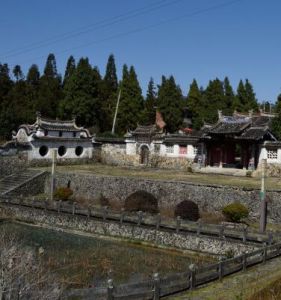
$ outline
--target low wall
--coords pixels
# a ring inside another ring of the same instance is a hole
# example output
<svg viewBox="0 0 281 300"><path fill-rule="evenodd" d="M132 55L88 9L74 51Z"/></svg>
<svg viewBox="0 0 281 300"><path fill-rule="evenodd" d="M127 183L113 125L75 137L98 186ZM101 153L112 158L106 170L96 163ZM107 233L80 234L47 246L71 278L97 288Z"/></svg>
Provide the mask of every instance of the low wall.
<svg viewBox="0 0 281 300"><path fill-rule="evenodd" d="M126 166L140 166L140 154L132 155L126 155L126 144L116 144L104 143L99 147L99 151L94 152L94 157L99 161L105 164L113 165ZM172 157L162 156L155 154L149 154L149 160L148 167L171 169L187 169L192 165L192 161L186 158Z"/></svg>
<svg viewBox="0 0 281 300"><path fill-rule="evenodd" d="M57 173L56 178L56 182L57 186L67 186L70 182L70 187L74 190L74 195L90 199L96 198L101 194L108 198L123 204L127 196L138 190L144 190L152 194L158 199L160 207L167 207L172 209L177 204L183 200L189 199L197 203L201 210L210 211L220 211L226 205L234 201L239 201L246 205L250 211L250 217L255 218L259 217L260 203L259 194L259 190L225 186L196 184L192 183L175 181L164 181L135 178L106 176L98 176L93 174L69 173ZM268 217L270 222L281 222L281 191L268 191L267 194L270 200L268 204ZM46 181L45 191L49 192L50 183Z"/></svg>
<svg viewBox="0 0 281 300"><path fill-rule="evenodd" d="M0 178L7 176L24 169L27 167L27 155L26 155L23 153L19 154L17 154L9 156L1 156L0 154Z"/></svg>
<svg viewBox="0 0 281 300"><path fill-rule="evenodd" d="M99 235L109 236L128 239L131 240L137 240L150 243L157 245L161 245L175 248L183 250L188 250L204 252L209 254L224 255L231 251L235 255L239 255L246 251L253 251L258 247L249 243L245 243L219 238L204 236L198 236L191 234L170 232L148 228L141 226L126 223L121 224L116 222L103 221L81 216L29 208L22 206L15 206L1 203L0 206L0 217L5 218L12 218L26 222L32 222L39 225L46 225L57 230L59 227L64 228L87 232Z"/></svg>
<svg viewBox="0 0 281 300"><path fill-rule="evenodd" d="M30 196L34 196L39 194L44 193L45 182L49 176L48 172L42 172L42 174L40 174L34 178L25 183L18 187L12 190L10 193L6 194L8 196L13 195Z"/></svg>

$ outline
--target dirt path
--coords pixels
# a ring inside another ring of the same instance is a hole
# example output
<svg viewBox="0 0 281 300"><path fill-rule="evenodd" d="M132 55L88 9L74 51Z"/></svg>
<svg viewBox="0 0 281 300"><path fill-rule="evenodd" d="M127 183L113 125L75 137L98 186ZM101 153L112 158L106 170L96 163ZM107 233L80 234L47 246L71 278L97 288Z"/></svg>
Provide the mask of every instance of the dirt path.
<svg viewBox="0 0 281 300"><path fill-rule="evenodd" d="M197 289L191 292L182 293L175 296L166 297L167 300L200 300L247 300L247 299L268 286L272 283L281 278L281 257L280 257L267 262L251 268L246 271L235 274L225 278L221 282L217 281ZM272 299L281 299L281 295L272 295ZM255 300L264 300L258 298Z"/></svg>

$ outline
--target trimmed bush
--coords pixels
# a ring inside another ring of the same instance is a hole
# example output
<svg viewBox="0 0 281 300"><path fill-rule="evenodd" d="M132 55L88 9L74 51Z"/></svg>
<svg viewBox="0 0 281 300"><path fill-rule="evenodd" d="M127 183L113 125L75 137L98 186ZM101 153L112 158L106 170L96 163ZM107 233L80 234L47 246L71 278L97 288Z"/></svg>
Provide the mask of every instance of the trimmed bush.
<svg viewBox="0 0 281 300"><path fill-rule="evenodd" d="M158 200L151 194L145 191L140 190L140 191L135 192L130 195L126 198L124 207L126 211L131 211L129 212L137 211L141 211L151 213L157 213L159 212L158 205Z"/></svg>
<svg viewBox="0 0 281 300"><path fill-rule="evenodd" d="M58 200L60 200L67 201L73 193L72 189L68 187L59 187L55 190L54 194L54 198Z"/></svg>
<svg viewBox="0 0 281 300"><path fill-rule="evenodd" d="M107 208L110 204L109 199L107 198L102 194L100 194L98 199L99 205L103 206L107 206Z"/></svg>
<svg viewBox="0 0 281 300"><path fill-rule="evenodd" d="M194 202L189 200L184 200L177 205L174 212L174 216L176 217L180 216L183 220L184 219L192 221L196 221L200 218L198 205Z"/></svg>
<svg viewBox="0 0 281 300"><path fill-rule="evenodd" d="M247 217L249 214L248 208L244 205L239 202L234 202L224 207L222 211L228 221L234 222L238 222L243 218Z"/></svg>

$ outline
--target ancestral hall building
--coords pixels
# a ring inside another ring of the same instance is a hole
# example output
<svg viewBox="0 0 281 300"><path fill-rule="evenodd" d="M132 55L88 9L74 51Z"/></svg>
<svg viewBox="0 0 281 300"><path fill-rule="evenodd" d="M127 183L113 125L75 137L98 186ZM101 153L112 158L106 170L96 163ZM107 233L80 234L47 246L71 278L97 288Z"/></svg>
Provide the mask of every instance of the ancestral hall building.
<svg viewBox="0 0 281 300"><path fill-rule="evenodd" d="M13 134L14 143L19 147L24 145L29 160L40 159L51 159L53 149L57 150L58 159L69 159L92 158L94 153L100 153L101 157L105 157L104 161L116 164L147 165L151 163L152 158L158 157L167 161L172 165L173 160L178 162L195 163L201 167L206 167L256 169L259 165L261 159L266 158L268 163L281 164L281 144L272 133L270 129L272 119L274 115L261 112L257 114L250 113L246 114L235 113L231 116L225 116L219 110L217 124L206 124L198 131L187 129L181 130L177 133L171 134L165 132L165 122L157 111L155 124L146 126L138 126L134 131L130 131L122 138L100 138L91 136L88 130L75 124L75 120L65 121L44 119L38 114L35 124L29 125L24 124L19 127L18 132Z"/></svg>
<svg viewBox="0 0 281 300"><path fill-rule="evenodd" d="M135 130L126 135L126 155L139 155L139 163L146 164L149 160L149 155L155 155L164 156L168 158L176 158L187 159L204 166L232 168L256 169L262 158L266 158L269 163L281 163L281 144L272 133L270 129L271 121L274 115L264 113L254 114L250 111L248 115L235 113L231 116L225 116L219 110L218 123L210 125L204 125L201 130L197 131L188 130L175 134L166 134L155 125L147 126L140 126Z"/></svg>
<svg viewBox="0 0 281 300"><path fill-rule="evenodd" d="M92 158L92 138L88 130L77 126L75 122L75 119L68 121L53 120L42 118L38 112L36 121L33 125L25 124L21 125L16 133L13 134L13 140L19 145L23 144L29 146L28 155L28 160L39 159L51 159L52 155L52 150L57 150L57 158L60 159L88 158Z"/></svg>

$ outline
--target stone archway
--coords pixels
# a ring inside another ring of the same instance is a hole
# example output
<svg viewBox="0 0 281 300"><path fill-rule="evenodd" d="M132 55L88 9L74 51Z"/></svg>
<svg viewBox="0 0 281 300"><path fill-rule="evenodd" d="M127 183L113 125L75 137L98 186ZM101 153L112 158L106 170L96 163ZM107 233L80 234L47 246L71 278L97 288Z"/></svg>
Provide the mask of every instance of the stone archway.
<svg viewBox="0 0 281 300"><path fill-rule="evenodd" d="M142 145L140 148L140 164L147 165L149 161L149 147L146 145Z"/></svg>

